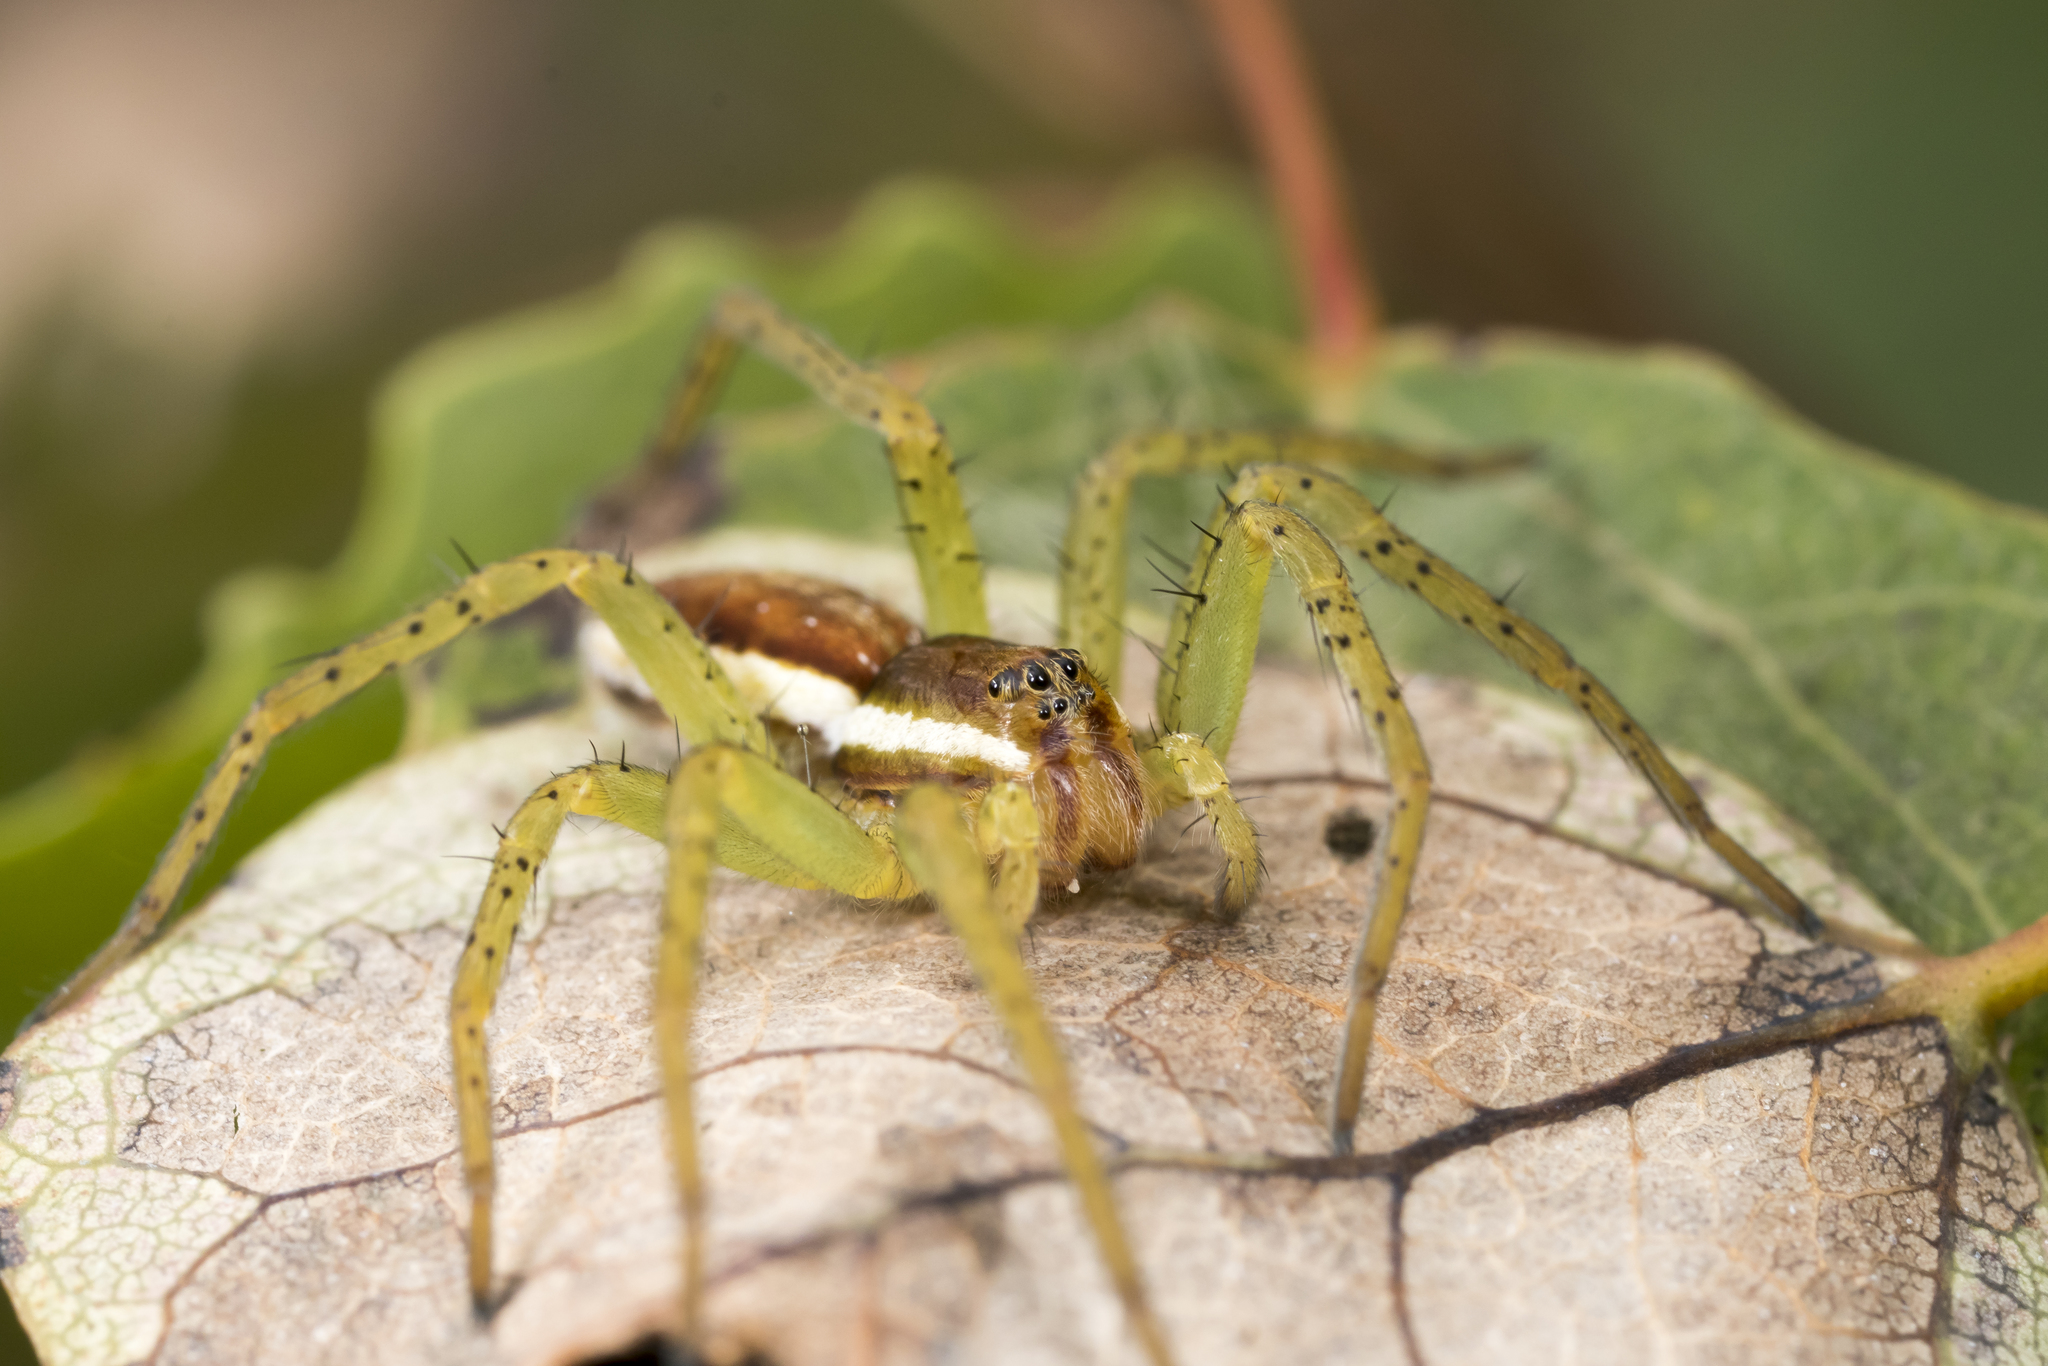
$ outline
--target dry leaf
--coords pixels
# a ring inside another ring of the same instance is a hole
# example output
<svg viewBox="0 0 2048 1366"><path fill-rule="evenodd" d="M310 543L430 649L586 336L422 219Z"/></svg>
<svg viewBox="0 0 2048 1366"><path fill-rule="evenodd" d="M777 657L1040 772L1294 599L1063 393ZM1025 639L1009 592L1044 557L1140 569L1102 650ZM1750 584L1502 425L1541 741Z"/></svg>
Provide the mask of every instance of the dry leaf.
<svg viewBox="0 0 2048 1366"><path fill-rule="evenodd" d="M1884 963L1761 928L1700 884L1725 875L1687 847L1644 788L1568 716L1468 685L1415 680L1408 693L1436 759L1441 793L1384 1011L1357 1158L1329 1158L1322 1126L1348 957L1371 871L1354 847L1384 794L1334 691L1312 677L1268 670L1259 676L1232 764L1267 835L1273 883L1241 925L1206 918L1212 853L1171 821L1143 866L1041 913L1028 952L1077 1070L1084 1109L1124 1161L1117 1189L1163 1318L1185 1362L1842 1361L2024 1360L2040 1355L2045 1244L2033 1152L1991 1080L1956 1082L1939 1028L1912 1024L1759 1055L1740 1032L1877 986ZM388 766L314 810L85 1008L18 1040L0 1073L0 1255L9 1289L46 1362L551 1363L618 1349L662 1326L673 1304L677 1234L647 1033L658 849L610 826L567 831L510 969L492 1035L501 1158L499 1267L518 1284L488 1327L469 1317L445 1025L446 994L480 881L491 828L535 782L582 753L591 723L546 719ZM710 1314L720 1351L782 1363L1137 1360L1032 1102L954 944L931 917L721 878L694 1043L712 1213ZM1835 917L1880 928L1876 913L1724 778L1708 778L1717 814Z"/></svg>

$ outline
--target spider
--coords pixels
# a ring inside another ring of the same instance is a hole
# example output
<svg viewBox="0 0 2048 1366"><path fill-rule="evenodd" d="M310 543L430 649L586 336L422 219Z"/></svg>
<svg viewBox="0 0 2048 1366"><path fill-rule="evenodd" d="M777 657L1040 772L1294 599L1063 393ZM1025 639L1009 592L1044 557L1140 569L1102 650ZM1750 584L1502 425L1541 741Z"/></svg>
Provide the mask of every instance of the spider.
<svg viewBox="0 0 2048 1366"><path fill-rule="evenodd" d="M708 415L742 346L752 347L884 440L925 603L924 630L848 588L788 574L702 574L651 584L625 558L564 548L535 551L485 567L400 620L318 659L261 695L238 726L113 939L51 1000L49 1014L90 993L163 923L274 739L380 676L559 587L594 609L585 650L603 683L671 717L684 752L671 772L596 758L541 783L505 825L452 988L449 1018L461 1146L470 1197L469 1282L480 1313L493 1304L493 1104L484 1031L523 909L566 816L600 816L667 844L669 860L656 974L654 1025L672 1161L686 1222L678 1335L688 1342L700 1320L705 1197L698 1169L687 1044L709 877L714 862L774 883L884 901L929 896L959 939L1042 1106L1130 1326L1153 1362L1172 1360L1017 942L1040 899L1078 891L1082 875L1135 863L1148 825L1170 808L1198 804L1222 853L1215 911L1233 917L1256 897L1263 870L1257 831L1232 793L1225 764L1249 681L1266 583L1276 560L1286 569L1344 688L1384 754L1392 800L1366 923L1355 952L1330 1117L1332 1147L1347 1152L1359 1110L1374 1017L1424 838L1432 781L1424 748L1352 588L1339 545L1462 625L1582 710L1685 824L1791 923L1816 932L1814 913L1710 818L1697 792L1608 690L1550 636L1397 528L1337 470L1368 467L1458 475L1516 463L1515 454L1428 458L1369 438L1305 431L1150 432L1124 439L1077 479L1062 559L1058 646L1017 645L989 638L981 566L945 432L920 401L753 295L733 292L715 303L653 447L652 463L686 448ZM1122 648L1128 507L1136 478L1224 468L1230 476L1176 593L1149 735L1135 735L1115 697Z"/></svg>

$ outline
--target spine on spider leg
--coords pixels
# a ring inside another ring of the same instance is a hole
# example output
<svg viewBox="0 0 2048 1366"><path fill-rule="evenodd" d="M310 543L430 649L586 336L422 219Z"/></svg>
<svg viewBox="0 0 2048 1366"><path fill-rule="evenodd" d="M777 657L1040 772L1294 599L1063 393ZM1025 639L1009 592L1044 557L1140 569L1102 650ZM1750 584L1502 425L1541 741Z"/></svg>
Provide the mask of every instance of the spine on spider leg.
<svg viewBox="0 0 2048 1366"><path fill-rule="evenodd" d="M928 635L989 634L980 558L959 486L954 457L943 430L921 402L880 374L861 367L814 332L794 322L756 295L734 294L721 299L716 316L718 324L799 379L846 416L883 436L891 464L899 510L919 571Z"/></svg>
<svg viewBox="0 0 2048 1366"><path fill-rule="evenodd" d="M214 845L230 810L253 782L272 742L300 723L327 710L376 679L448 642L476 625L513 611L567 581L576 569L598 558L576 551L545 551L488 566L402 619L316 660L263 693L236 728L112 938L27 1021L32 1024L74 1004L134 955L175 909L188 883Z"/></svg>

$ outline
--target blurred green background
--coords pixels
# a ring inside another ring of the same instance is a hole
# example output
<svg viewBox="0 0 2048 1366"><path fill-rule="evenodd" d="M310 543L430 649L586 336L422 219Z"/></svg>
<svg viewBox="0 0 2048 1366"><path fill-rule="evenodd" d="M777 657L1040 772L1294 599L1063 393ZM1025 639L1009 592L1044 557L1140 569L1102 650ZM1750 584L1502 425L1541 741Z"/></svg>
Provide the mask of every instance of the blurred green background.
<svg viewBox="0 0 2048 1366"><path fill-rule="evenodd" d="M249 0L14 0L0 9L0 801L148 714L198 663L198 611L211 584L251 563L325 563L354 517L372 386L405 353L448 327L603 279L636 231L666 218L728 217L794 243L825 235L861 189L899 171L945 171L993 186L1048 231L1076 222L1131 168L1174 153L1241 165L1244 156L1190 10L1173 0L758 0L751 4L358 0L277 8ZM1933 7L1892 0L1688 0L1684 3L1298 0L1297 8L1346 157L1375 271L1397 319L1540 326L1627 340L1681 340L1727 354L1826 427L2004 498L2048 508L2041 374L2048 371L2048 10L2018 3ZM119 908L0 904L0 1020L11 1026L70 966L15 950L22 919L67 918L90 941ZM0 1321L0 1364L30 1359L10 1316Z"/></svg>

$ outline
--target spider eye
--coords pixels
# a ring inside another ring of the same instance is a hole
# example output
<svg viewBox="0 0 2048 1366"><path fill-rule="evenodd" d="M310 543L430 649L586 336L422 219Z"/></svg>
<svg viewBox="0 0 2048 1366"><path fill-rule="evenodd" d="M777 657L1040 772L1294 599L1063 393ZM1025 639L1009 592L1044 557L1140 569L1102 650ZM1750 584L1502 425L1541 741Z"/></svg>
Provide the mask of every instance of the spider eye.
<svg viewBox="0 0 2048 1366"><path fill-rule="evenodd" d="M988 685L988 692L991 697L999 697L1001 693L1001 685L997 680L991 679Z"/></svg>
<svg viewBox="0 0 2048 1366"><path fill-rule="evenodd" d="M1039 719L1044 720L1049 719L1051 715L1050 708L1041 703L1037 713Z"/></svg>
<svg viewBox="0 0 2048 1366"><path fill-rule="evenodd" d="M1043 691L1051 685L1051 678L1043 668L1037 663L1033 662L1026 667L1026 680L1031 689L1037 691Z"/></svg>
<svg viewBox="0 0 2048 1366"><path fill-rule="evenodd" d="M1060 665L1067 678L1072 681L1078 678L1078 670L1076 665L1071 659L1061 659Z"/></svg>
<svg viewBox="0 0 2048 1366"><path fill-rule="evenodd" d="M1064 713L1068 708L1068 704L1065 698L1057 698L1053 705L1053 710L1058 713Z"/></svg>

